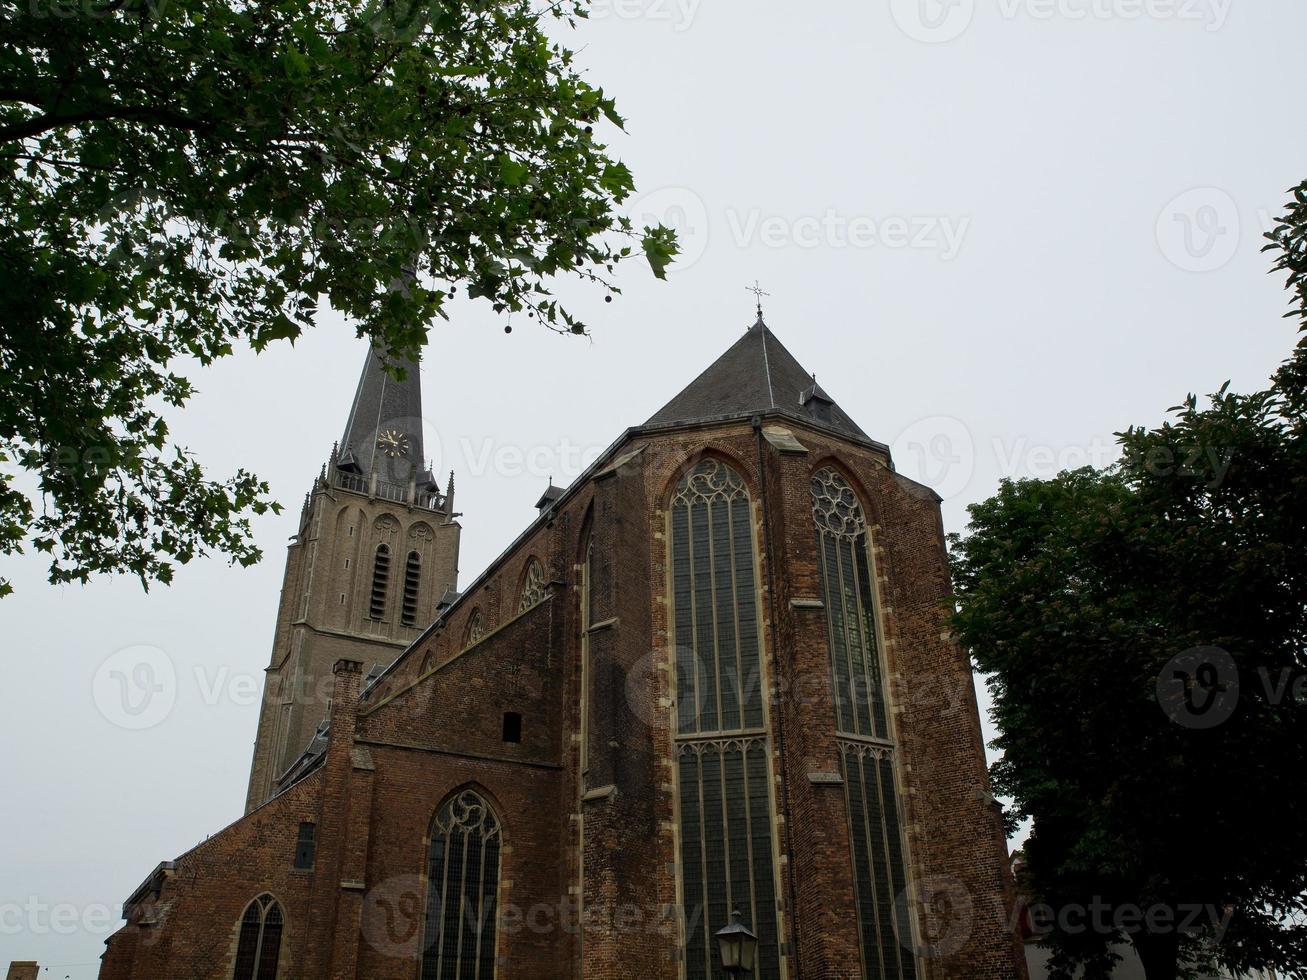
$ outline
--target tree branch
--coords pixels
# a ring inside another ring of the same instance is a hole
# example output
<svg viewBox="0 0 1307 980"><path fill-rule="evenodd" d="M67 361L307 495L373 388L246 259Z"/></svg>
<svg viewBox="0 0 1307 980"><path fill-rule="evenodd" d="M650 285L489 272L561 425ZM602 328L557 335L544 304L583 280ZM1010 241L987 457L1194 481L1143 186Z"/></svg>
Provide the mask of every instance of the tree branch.
<svg viewBox="0 0 1307 980"><path fill-rule="evenodd" d="M172 109L146 106L109 106L62 114L50 113L6 126L0 126L0 143L6 143L38 136L48 131L87 122L117 120L158 122L170 127L193 131L207 131L212 129L212 125L195 120Z"/></svg>

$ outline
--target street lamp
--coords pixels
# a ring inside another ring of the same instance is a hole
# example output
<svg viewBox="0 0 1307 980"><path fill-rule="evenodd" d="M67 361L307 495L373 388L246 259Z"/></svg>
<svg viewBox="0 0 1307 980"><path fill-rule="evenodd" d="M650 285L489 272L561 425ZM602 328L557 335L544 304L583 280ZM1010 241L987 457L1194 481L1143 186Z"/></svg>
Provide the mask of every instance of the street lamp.
<svg viewBox="0 0 1307 980"><path fill-rule="evenodd" d="M718 941L722 968L729 976L738 977L753 974L755 965L758 941L757 936L741 922L741 913L737 909L731 913L731 923L720 930L715 934Z"/></svg>

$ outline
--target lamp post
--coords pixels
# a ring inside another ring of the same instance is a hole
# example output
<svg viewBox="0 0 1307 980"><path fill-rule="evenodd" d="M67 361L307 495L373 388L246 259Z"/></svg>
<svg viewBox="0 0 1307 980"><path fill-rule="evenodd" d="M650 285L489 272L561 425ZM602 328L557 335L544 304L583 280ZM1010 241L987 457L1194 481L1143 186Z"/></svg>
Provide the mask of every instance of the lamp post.
<svg viewBox="0 0 1307 980"><path fill-rule="evenodd" d="M741 977L753 974L756 961L758 938L750 929L741 922L741 913L737 909L731 913L731 923L715 933L718 943L722 969L731 977Z"/></svg>

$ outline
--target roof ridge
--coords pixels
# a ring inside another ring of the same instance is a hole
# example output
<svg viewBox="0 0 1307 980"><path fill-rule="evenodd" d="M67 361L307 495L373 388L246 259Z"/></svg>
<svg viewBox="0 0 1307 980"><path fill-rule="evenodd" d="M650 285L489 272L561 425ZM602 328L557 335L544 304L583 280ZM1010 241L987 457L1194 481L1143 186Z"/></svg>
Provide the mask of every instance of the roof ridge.
<svg viewBox="0 0 1307 980"><path fill-rule="evenodd" d="M761 327L760 333L761 337L764 370L766 377L768 389L769 407L773 408L777 407L776 405L769 358L767 348L767 337L770 332L760 312L756 325Z"/></svg>

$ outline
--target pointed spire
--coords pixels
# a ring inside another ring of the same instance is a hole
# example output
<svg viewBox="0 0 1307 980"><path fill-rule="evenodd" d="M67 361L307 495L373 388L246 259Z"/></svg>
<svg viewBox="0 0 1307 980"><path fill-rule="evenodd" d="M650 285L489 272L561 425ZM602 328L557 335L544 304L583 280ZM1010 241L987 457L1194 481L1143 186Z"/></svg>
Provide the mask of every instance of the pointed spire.
<svg viewBox="0 0 1307 980"><path fill-rule="evenodd" d="M370 349L367 356L340 446L337 468L368 478L375 474L379 481L403 487L419 477L423 457L421 387L419 367L416 362L403 363L404 377L399 381L387 371L386 363L375 349Z"/></svg>

